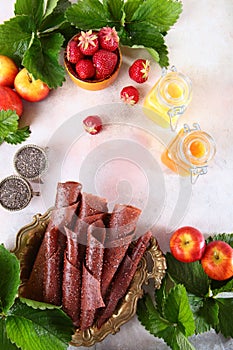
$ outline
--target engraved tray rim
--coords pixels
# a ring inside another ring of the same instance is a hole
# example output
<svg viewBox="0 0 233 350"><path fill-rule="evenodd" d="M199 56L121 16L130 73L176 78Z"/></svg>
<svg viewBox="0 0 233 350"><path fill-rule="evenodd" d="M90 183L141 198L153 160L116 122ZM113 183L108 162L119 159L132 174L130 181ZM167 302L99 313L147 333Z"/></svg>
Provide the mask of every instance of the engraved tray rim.
<svg viewBox="0 0 233 350"><path fill-rule="evenodd" d="M143 285L148 283L150 278L154 280L154 288L159 289L166 272L166 259L159 247L157 240L153 236L152 238L146 252L140 262L136 272L126 294L121 300L113 314L103 325L99 330L95 325L84 331L76 329L69 344L76 347L83 346L89 347L101 341L110 334L115 334L119 331L121 326L130 320L136 314L137 303L138 299L142 297L144 292ZM53 208L49 208L44 214L37 214L33 216L32 222L26 225L19 230L16 236L15 248L11 251L16 255L20 262L21 274L21 278L24 273L28 273L28 262L26 258L26 253L37 243L41 241L47 226ZM19 293L25 283L28 278L22 278ZM152 261L152 267L149 272L148 259L148 255Z"/></svg>

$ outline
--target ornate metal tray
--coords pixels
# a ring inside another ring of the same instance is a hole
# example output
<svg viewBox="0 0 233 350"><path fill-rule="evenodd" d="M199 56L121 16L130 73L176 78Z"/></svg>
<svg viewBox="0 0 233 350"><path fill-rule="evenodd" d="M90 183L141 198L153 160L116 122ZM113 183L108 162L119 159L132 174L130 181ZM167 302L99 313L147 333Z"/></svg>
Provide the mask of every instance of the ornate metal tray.
<svg viewBox="0 0 233 350"><path fill-rule="evenodd" d="M139 266L131 283L127 293L121 301L111 318L99 329L95 326L90 327L88 330L84 331L76 330L72 337L70 345L78 347L81 346L91 346L98 342L102 341L107 335L117 333L120 329L121 326L132 318L136 312L137 304L138 299L144 294L143 285L148 283L150 279L153 279L155 288L159 288L166 271L166 261L161 251L155 238L153 237L147 250L140 262ZM33 264L41 243L42 239L50 218L51 210L50 208L44 215L37 214L33 217L33 221L29 224L23 227L18 233L16 239L16 245L13 251L20 261L21 267L21 285L19 289L19 295L22 293L25 283L29 277Z"/></svg>

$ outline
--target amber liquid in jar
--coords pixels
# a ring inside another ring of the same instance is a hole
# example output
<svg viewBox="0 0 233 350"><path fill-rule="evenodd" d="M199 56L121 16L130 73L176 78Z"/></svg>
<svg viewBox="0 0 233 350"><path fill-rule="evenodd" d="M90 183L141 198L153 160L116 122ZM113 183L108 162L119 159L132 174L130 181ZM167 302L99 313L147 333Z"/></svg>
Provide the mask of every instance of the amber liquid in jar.
<svg viewBox="0 0 233 350"><path fill-rule="evenodd" d="M176 71L175 67L172 67L170 72L163 70L162 75L151 90L146 97L144 101L143 108L144 113L151 119L160 126L166 128L176 129L177 123L179 118L185 111L192 98L192 86L191 82L189 78L183 74Z"/></svg>

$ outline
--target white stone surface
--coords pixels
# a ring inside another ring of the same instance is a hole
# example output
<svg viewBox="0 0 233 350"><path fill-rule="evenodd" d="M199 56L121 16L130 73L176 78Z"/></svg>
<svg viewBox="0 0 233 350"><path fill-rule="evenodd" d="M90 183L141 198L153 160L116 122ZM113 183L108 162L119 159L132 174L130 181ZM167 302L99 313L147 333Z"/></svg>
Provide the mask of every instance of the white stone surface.
<svg viewBox="0 0 233 350"><path fill-rule="evenodd" d="M233 173L233 149L232 145L233 125L232 119L233 85L233 4L232 0L207 1L183 0L183 12L177 24L170 30L166 40L169 49L170 63L191 78L193 85L193 99L181 121L188 123L199 122L202 128L213 136L216 142L217 152L206 176L202 176L192 188L192 192L187 205L179 222L175 222L176 226L190 225L199 228L206 236L219 232L233 232L233 201L231 192ZM24 114L22 118L22 125L30 124L32 132L30 138L26 143L34 143L42 146L47 145L57 129L78 112L103 104L119 102L119 94L123 86L133 84L126 71L135 58L151 58L146 51L139 49L135 50L123 48L123 64L118 78L114 84L105 90L94 92L86 91L76 87L68 78L62 87L50 93L47 99L38 103L24 103ZM163 342L147 333L135 318L124 326L119 333L104 340L101 344L97 344L93 349L102 350L164 349L168 348ZM41 196L33 199L28 207L20 212L12 213L0 208L0 219L1 227L0 242L5 244L9 248L13 248L17 232L23 226L31 221L34 214L44 212L48 207ZM167 251L170 234L174 228L168 224L177 201L177 187L182 185L177 180L177 176L161 165L166 188L164 207L161 220L155 230L155 234L163 250ZM229 350L233 348L232 338L227 340L211 332L192 338L192 342L197 349ZM12 160L15 152L21 146L11 146L3 143L0 147L0 179L14 173ZM141 95L140 103L158 78L161 70L157 64L152 63L150 76L148 82L138 87ZM13 16L13 0L1 0L0 23ZM54 146L58 150L62 145L62 141Z"/></svg>

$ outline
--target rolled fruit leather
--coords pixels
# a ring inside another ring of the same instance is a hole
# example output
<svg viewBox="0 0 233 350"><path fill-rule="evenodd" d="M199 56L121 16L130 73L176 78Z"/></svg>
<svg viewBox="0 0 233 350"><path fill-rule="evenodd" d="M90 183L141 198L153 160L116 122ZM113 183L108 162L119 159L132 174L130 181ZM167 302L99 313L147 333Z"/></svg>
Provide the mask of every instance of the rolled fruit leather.
<svg viewBox="0 0 233 350"><path fill-rule="evenodd" d="M131 252L129 250L126 254L123 260L118 269L109 289L108 295L106 297L106 305L98 317L97 326L99 328L110 318L115 310L117 305L121 298L125 295L130 284L133 278L140 260L144 254L147 248L149 242L152 235L150 231L139 238Z"/></svg>
<svg viewBox="0 0 233 350"><path fill-rule="evenodd" d="M63 262L63 257L66 244L66 237L63 231L65 226L70 224L75 216L78 209L81 194L81 183L70 181L63 183L58 183L55 202L55 207L53 211L41 245L37 255L29 278L22 292L22 296L31 299L39 301L43 301L57 305L61 305L61 266Z"/></svg>
<svg viewBox="0 0 233 350"><path fill-rule="evenodd" d="M135 229L140 215L141 214L141 210L133 206L116 204L110 217L109 224L108 235L106 241L105 248L104 257L103 269L101 281L101 290L102 296L104 299L110 285L114 275L116 272L133 238Z"/></svg>
<svg viewBox="0 0 233 350"><path fill-rule="evenodd" d="M87 246L86 251L85 262L83 262L82 289L81 298L81 309L80 326L81 330L85 330L91 326L92 326L96 312L99 308L105 306L101 293L101 279L103 263L104 249L104 243L106 234L106 230L104 224L102 220L99 220L89 226L88 231Z"/></svg>
<svg viewBox="0 0 233 350"><path fill-rule="evenodd" d="M107 214L107 203L106 199L91 194L83 193L79 214L76 222L74 226L73 231L67 230L67 245L64 256L63 280L62 283L62 300L63 310L70 316L73 321L74 325L78 328L80 325L81 297L82 279L82 269L86 250L88 231L89 227L94 223L104 219Z"/></svg>

